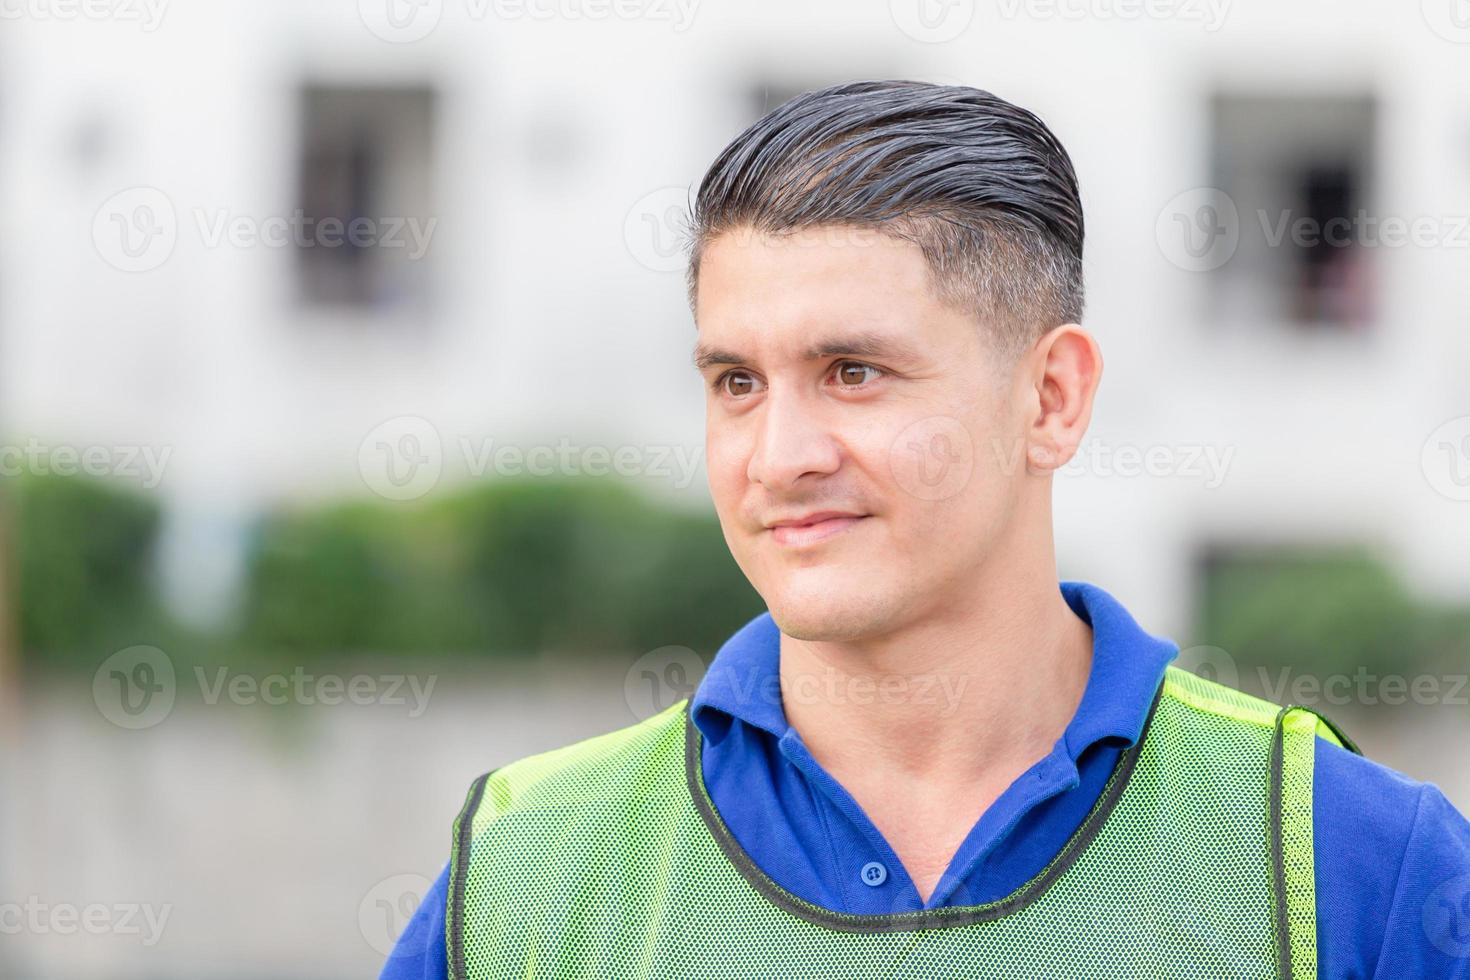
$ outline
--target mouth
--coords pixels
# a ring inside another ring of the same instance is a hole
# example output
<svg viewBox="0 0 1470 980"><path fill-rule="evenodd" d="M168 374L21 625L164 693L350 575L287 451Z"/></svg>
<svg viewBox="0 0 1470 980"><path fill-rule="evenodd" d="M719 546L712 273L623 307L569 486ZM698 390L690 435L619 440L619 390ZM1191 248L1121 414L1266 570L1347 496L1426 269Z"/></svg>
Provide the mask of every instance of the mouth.
<svg viewBox="0 0 1470 980"><path fill-rule="evenodd" d="M792 519L773 522L767 528L776 543L788 547L799 547L808 546L828 539L844 532L869 515L830 511L815 513Z"/></svg>

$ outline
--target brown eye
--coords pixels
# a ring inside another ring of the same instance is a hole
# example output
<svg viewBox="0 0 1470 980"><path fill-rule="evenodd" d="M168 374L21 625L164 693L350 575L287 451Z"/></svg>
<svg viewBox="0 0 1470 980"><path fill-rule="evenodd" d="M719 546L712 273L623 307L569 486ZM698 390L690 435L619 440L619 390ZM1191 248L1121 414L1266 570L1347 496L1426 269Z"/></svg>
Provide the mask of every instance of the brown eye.
<svg viewBox="0 0 1470 980"><path fill-rule="evenodd" d="M872 375L877 373L875 369L868 365L854 362L845 362L839 366L837 373L837 379L843 386L857 386L870 379Z"/></svg>
<svg viewBox="0 0 1470 980"><path fill-rule="evenodd" d="M738 397L748 394L754 389L753 379L747 374L739 372L732 372L725 377L725 386L727 393Z"/></svg>

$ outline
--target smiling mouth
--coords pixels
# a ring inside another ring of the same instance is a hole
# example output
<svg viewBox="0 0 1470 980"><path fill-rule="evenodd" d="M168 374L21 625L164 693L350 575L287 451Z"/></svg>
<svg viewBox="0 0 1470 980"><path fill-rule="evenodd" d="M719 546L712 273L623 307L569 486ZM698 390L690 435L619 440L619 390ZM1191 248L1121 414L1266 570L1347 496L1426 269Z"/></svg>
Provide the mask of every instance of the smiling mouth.
<svg viewBox="0 0 1470 980"><path fill-rule="evenodd" d="M767 528L777 544L790 547L800 547L815 544L840 534L864 519L868 515L835 515L813 515L812 520L801 523L783 523Z"/></svg>

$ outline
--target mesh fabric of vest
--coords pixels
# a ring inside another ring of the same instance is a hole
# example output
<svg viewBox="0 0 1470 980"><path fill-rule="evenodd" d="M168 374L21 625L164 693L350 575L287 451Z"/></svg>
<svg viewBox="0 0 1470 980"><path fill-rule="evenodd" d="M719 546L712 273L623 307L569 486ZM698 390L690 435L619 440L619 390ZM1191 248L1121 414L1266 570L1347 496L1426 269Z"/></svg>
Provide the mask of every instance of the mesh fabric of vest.
<svg viewBox="0 0 1470 980"><path fill-rule="evenodd" d="M1143 737L1123 753L1091 813L1046 868L1015 892L990 904L860 915L825 909L786 891L755 865L724 824L708 795L699 763L701 735L688 716L687 699L636 725L513 762L474 781L455 828L445 932L452 978L870 978L1097 978L1288 978L1316 980L1316 929L1312 823L1312 774L1316 736L1357 749L1322 717L1300 706L1281 707L1170 667L1150 709Z"/></svg>

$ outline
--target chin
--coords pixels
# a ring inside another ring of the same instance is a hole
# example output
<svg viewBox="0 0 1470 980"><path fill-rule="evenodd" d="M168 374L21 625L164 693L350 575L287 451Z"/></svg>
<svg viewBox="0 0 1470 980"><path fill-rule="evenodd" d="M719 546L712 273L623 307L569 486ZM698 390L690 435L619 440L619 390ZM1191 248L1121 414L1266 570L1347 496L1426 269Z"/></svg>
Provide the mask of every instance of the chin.
<svg viewBox="0 0 1470 980"><path fill-rule="evenodd" d="M855 581L851 576L799 574L789 577L776 588L767 593L766 603L773 620L783 633L794 638L809 641L850 642L885 631L891 620L893 604L884 589L866 581Z"/></svg>

